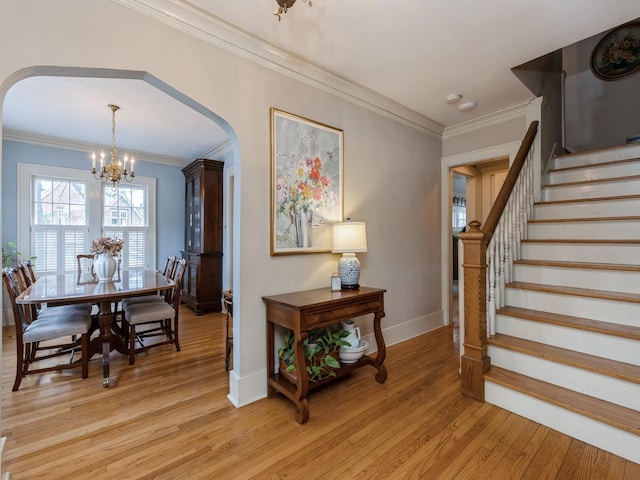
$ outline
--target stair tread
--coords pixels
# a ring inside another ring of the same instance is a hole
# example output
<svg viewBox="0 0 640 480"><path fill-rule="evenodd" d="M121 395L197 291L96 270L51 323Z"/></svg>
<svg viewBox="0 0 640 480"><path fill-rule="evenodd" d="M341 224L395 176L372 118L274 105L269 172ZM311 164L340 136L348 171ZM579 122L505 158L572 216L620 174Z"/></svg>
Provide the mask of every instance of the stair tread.
<svg viewBox="0 0 640 480"><path fill-rule="evenodd" d="M520 338L502 334L497 334L489 340L490 344L514 351L575 367L627 381L640 384L640 366L635 365L558 347Z"/></svg>
<svg viewBox="0 0 640 480"><path fill-rule="evenodd" d="M640 244L640 239L586 239L525 239L521 240L521 243L565 243L588 244Z"/></svg>
<svg viewBox="0 0 640 480"><path fill-rule="evenodd" d="M640 175L627 175L629 176L617 177L612 177L595 179L583 180L568 182L563 182L551 184L547 184L542 188L550 188L572 186L581 186L593 184L606 183L615 183L634 180L640 179Z"/></svg>
<svg viewBox="0 0 640 480"><path fill-rule="evenodd" d="M588 168L594 168L603 167L628 163L634 163L640 161L640 157L621 159L595 163L587 163L579 165L567 167L562 167L548 170L548 173L564 172L574 170L578 170Z"/></svg>
<svg viewBox="0 0 640 480"><path fill-rule="evenodd" d="M534 206L540 206L556 204L568 204L572 203L612 201L621 200L627 200L640 199L640 195L634 194L629 195L611 196L602 197L580 198L569 199L540 201L534 202Z"/></svg>
<svg viewBox="0 0 640 480"><path fill-rule="evenodd" d="M555 385L494 366L486 373L484 379L520 392L524 394L558 406L582 415L640 436L640 412L609 402L592 397Z"/></svg>
<svg viewBox="0 0 640 480"><path fill-rule="evenodd" d="M640 220L640 216L613 216L611 217L587 217L575 218L543 219L536 219L528 220L528 223L532 224L555 223L572 223L595 222L627 221L636 221Z"/></svg>
<svg viewBox="0 0 640 480"><path fill-rule="evenodd" d="M545 266L569 268L578 268L600 270L629 271L633 271L640 272L640 265L634 264L597 263L585 262L561 261L539 260L533 260L521 259L514 261L514 264L519 265Z"/></svg>
<svg viewBox="0 0 640 480"><path fill-rule="evenodd" d="M640 327L625 325L573 316L511 306L506 306L497 310L496 313L503 315L561 326L621 337L637 340L640 340Z"/></svg>
<svg viewBox="0 0 640 480"><path fill-rule="evenodd" d="M566 153L559 153L554 156L557 158L566 158L574 156L578 156L587 154L600 153L610 151L620 150L623 151L635 146L633 144L623 143L623 144L601 147L594 148L578 151L570 151Z"/></svg>
<svg viewBox="0 0 640 480"><path fill-rule="evenodd" d="M506 284L507 288L514 288L518 289L540 291L550 293L556 293L577 296L635 303L640 303L640 294L624 292L620 292L601 290L573 287L523 282L513 282Z"/></svg>

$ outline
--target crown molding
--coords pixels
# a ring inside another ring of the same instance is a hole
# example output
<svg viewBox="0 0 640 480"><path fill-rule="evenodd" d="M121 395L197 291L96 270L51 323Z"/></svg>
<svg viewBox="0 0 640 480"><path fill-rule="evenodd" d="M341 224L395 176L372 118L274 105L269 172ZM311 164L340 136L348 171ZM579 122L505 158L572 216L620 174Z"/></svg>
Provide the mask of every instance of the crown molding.
<svg viewBox="0 0 640 480"><path fill-rule="evenodd" d="M209 13L202 10L183 0L111 0L116 3L199 39L302 82L315 87L413 128L440 138L444 129L443 125L428 118L400 104L308 63L301 59L275 47Z"/></svg>
<svg viewBox="0 0 640 480"><path fill-rule="evenodd" d="M112 145L102 145L50 136L10 129L2 129L2 140L13 141L55 148L59 148L77 151L89 152L101 149L106 151L110 151ZM174 166L183 167L189 163L189 160L175 157L133 150L127 150L128 154L136 158L136 161L147 161Z"/></svg>
<svg viewBox="0 0 640 480"><path fill-rule="evenodd" d="M203 155L202 158L217 159L221 158L232 150L232 143L230 138L223 143L214 148Z"/></svg>
<svg viewBox="0 0 640 480"><path fill-rule="evenodd" d="M459 135L466 134L471 132L526 116L528 107L534 98L526 101L510 106L492 113L488 114L451 126L444 128L442 139L446 140Z"/></svg>

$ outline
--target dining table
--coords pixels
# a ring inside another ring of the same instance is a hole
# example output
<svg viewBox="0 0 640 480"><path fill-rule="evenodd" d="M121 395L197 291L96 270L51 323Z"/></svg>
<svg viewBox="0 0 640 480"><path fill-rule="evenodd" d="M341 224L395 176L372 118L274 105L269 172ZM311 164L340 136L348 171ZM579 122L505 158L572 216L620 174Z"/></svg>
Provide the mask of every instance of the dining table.
<svg viewBox="0 0 640 480"><path fill-rule="evenodd" d="M115 320L115 312L113 306L125 298L154 294L173 287L176 283L155 270L138 269L122 270L110 280L100 281L90 273L82 274L71 273L43 275L17 297L16 302L21 304L50 305L68 305L82 303L90 303L98 306L98 326L99 334L90 340L88 357L90 358L97 353L102 352L103 374L103 387L111 387L111 379L109 369L110 353L115 350L128 356L126 332Z"/></svg>

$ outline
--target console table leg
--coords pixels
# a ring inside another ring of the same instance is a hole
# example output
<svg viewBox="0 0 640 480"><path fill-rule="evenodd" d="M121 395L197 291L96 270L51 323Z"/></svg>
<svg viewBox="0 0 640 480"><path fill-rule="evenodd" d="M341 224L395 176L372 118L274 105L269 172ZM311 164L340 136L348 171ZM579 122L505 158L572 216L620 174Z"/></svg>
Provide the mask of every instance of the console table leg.
<svg viewBox="0 0 640 480"><path fill-rule="evenodd" d="M303 424L308 421L309 417L309 406L307 398L304 398L299 401L295 401L296 407L297 409L295 419L299 424Z"/></svg>
<svg viewBox="0 0 640 480"><path fill-rule="evenodd" d="M378 372L375 376L376 381L381 384L385 382L387 378L387 371L385 366L381 365L377 366L378 370Z"/></svg>

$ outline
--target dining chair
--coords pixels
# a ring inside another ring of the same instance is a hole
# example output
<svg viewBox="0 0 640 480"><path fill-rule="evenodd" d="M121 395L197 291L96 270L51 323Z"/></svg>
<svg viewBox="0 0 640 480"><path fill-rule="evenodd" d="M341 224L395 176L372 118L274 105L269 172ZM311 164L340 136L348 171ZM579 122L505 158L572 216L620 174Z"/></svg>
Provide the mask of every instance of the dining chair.
<svg viewBox="0 0 640 480"><path fill-rule="evenodd" d="M121 303L123 310L128 307L137 304L152 302L164 302L167 291L161 291L155 294L133 297L123 299ZM176 256L168 256L166 260L162 271L162 275L168 278L172 278L178 265L178 260Z"/></svg>
<svg viewBox="0 0 640 480"><path fill-rule="evenodd" d="M129 362L132 366L135 361L135 355L146 351L152 348L168 344L175 344L176 351L180 351L179 338L179 316L180 296L184 274L186 270L187 259L177 260L177 265L171 278L175 283L166 293L163 301L152 301L129 305L123 309L123 327L129 334ZM144 340L148 337L165 336L166 340L145 344ZM136 341L140 342L140 347L136 348ZM143 329L143 326L152 327Z"/></svg>
<svg viewBox="0 0 640 480"><path fill-rule="evenodd" d="M77 281L80 282L83 274L88 273L90 274L92 278L95 278L95 273L94 269L93 264L95 258L95 254L76 254L77 264Z"/></svg>
<svg viewBox="0 0 640 480"><path fill-rule="evenodd" d="M225 351L225 370L228 371L230 364L233 345L233 327L232 323L233 317L233 294L231 290L223 291L223 303L226 312Z"/></svg>
<svg viewBox="0 0 640 480"><path fill-rule="evenodd" d="M91 319L89 310L80 308L48 307L39 311L17 303L16 299L22 292L19 285L18 276L19 269L15 267L6 267L2 273L3 281L11 302L15 322L17 363L15 380L11 391L18 391L23 377L27 375L76 368L80 363L83 379L88 377L88 363L89 331L91 324ZM70 355L69 363L54 365L50 362L39 363L61 355ZM79 362L73 360L75 354L79 349L81 353L81 358ZM37 368L29 368L37 362L41 365ZM63 339L71 337L70 342Z"/></svg>

